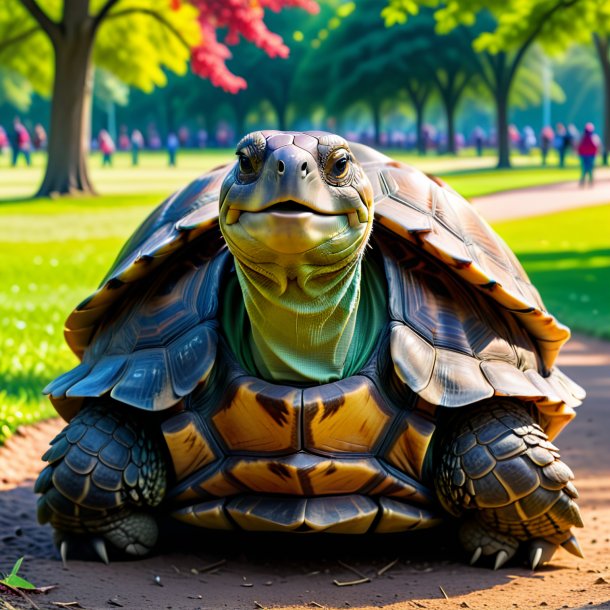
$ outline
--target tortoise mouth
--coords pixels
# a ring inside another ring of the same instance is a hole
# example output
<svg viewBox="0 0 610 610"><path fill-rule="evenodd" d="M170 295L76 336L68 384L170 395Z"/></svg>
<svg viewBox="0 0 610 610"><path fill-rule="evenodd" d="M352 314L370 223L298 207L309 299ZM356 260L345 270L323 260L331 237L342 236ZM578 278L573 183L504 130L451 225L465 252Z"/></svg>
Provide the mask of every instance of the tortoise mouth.
<svg viewBox="0 0 610 610"><path fill-rule="evenodd" d="M303 219L308 215L314 215L320 219L333 217L337 218L342 217L347 217L349 224L352 228L356 228L368 221L368 214L366 210L362 208L348 210L341 212L325 212L317 208L312 204L306 203L292 199L287 199L272 204L257 210L243 210L233 207L229 207L226 214L225 221L226 225L231 225L239 222L242 214L259 216L270 216L278 218L292 219L296 220Z"/></svg>
<svg viewBox="0 0 610 610"><path fill-rule="evenodd" d="M262 210L263 213L272 213L276 212L283 213L313 213L323 215L323 213L295 200L289 199L291 200L282 201L272 205Z"/></svg>

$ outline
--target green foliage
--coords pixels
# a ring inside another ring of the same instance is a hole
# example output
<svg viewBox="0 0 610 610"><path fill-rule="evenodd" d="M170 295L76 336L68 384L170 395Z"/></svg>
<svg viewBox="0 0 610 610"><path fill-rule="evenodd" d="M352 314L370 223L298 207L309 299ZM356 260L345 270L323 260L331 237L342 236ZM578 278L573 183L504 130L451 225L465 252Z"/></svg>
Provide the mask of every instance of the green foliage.
<svg viewBox="0 0 610 610"><path fill-rule="evenodd" d="M179 10L173 10L169 0L120 0L102 24L96 38L93 56L94 64L112 73L124 83L147 92L151 91L158 86L164 86L167 81L166 70L182 75L186 73L190 56L190 47L198 43L200 35L196 9L186 2L181 2ZM92 4L102 5L102 0L98 0Z"/></svg>
<svg viewBox="0 0 610 610"><path fill-rule="evenodd" d="M126 84L150 92L157 86L166 85L166 70L181 74L186 72L190 55L189 47L197 44L201 38L196 9L186 2L182 2L178 10L173 10L168 0L119 0L102 24L96 37L93 54L94 64L113 74ZM48 38L19 0L4 0L0 5L0 65L27 80L35 92L43 96L50 96L53 79L53 48ZM60 20L63 8L63 0L46 0L42 5L46 13L54 20ZM104 0L92 0L91 5L91 14L95 15L104 4Z"/></svg>
<svg viewBox="0 0 610 610"><path fill-rule="evenodd" d="M17 110L21 112L27 112L31 104L33 91L31 84L20 74L12 71L4 70L0 69L0 105L7 103L11 105Z"/></svg>
<svg viewBox="0 0 610 610"><path fill-rule="evenodd" d="M126 106L129 102L129 87L111 73L103 69L95 70L93 98L103 104L113 103L122 106Z"/></svg>
<svg viewBox="0 0 610 610"><path fill-rule="evenodd" d="M19 0L3 0L0 4L0 66L4 68L9 72L20 76L27 81L35 92L43 96L50 95L53 79L53 51L50 41L23 6ZM47 11L57 12L58 0L50 0L44 4Z"/></svg>
<svg viewBox="0 0 610 610"><path fill-rule="evenodd" d="M479 52L487 51L493 54L517 50L533 36L550 52L561 52L575 42L590 42L591 32L610 33L610 3L597 0L442 0L389 0L382 14L388 26L405 22L420 11L422 7L434 8L438 32L444 34L460 26L472 26L484 15L492 16L496 27L480 33L475 42L475 49Z"/></svg>
<svg viewBox="0 0 610 610"><path fill-rule="evenodd" d="M20 568L24 558L22 557L17 560L12 569L10 573L0 580L0 584L2 584L8 587L15 589L15 588L28 590L32 590L37 587L22 577L18 576L18 572Z"/></svg>

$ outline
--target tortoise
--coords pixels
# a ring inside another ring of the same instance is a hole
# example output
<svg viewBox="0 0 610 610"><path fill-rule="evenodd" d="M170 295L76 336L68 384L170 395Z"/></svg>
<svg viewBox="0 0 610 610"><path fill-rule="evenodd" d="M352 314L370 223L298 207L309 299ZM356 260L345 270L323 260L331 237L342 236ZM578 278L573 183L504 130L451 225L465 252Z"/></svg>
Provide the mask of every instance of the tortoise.
<svg viewBox="0 0 610 610"><path fill-rule="evenodd" d="M345 533L397 533L432 527L454 518L459 541L472 560L499 568L520 551L534 568L549 560L560 545L577 556L582 554L570 527L582 527L573 475L551 441L574 416L585 392L553 365L570 331L549 314L514 254L465 200L447 186L368 147L327 132L256 131L238 142L236 162L210 171L159 205L129 240L98 290L68 316L65 339L82 363L49 384L45 390L67 425L41 459L48 463L37 480L39 522L51 522L64 561L75 540L85 541L107 562L108 549L140 557L156 546L160 526L172 519L211 530Z"/></svg>

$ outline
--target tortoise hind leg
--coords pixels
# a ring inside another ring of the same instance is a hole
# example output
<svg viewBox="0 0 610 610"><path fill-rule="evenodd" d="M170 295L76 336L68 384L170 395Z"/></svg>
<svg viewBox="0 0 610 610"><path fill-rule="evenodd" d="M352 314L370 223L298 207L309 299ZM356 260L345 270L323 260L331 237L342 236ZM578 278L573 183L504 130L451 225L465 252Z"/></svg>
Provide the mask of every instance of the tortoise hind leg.
<svg viewBox="0 0 610 610"><path fill-rule="evenodd" d="M571 470L560 460L557 448L549 442L546 435L523 405L506 399L485 403L473 411L469 411L454 424L444 445L435 481L438 496L444 507L452 514L463 519L459 534L461 544L471 555L473 564L481 557L495 556L495 568L499 568L514 555L522 544L527 544L530 565L534 568L549 560L559 544L575 555L580 555L580 549L570 530L572 526L583 527L580 513L574 500L578 497Z"/></svg>
<svg viewBox="0 0 610 610"><path fill-rule="evenodd" d="M42 495L38 501L38 520L42 523L50 522L55 529L55 540L65 562L70 543L77 539L87 541L101 559L107 561L105 541L127 554L144 555L154 547L158 534L157 523L150 510L161 502L165 493L167 473L164 457L155 439L155 434L144 426L132 409L108 399L98 399L85 405L81 411L51 443L51 447L42 458L49 463L39 476L34 490Z"/></svg>

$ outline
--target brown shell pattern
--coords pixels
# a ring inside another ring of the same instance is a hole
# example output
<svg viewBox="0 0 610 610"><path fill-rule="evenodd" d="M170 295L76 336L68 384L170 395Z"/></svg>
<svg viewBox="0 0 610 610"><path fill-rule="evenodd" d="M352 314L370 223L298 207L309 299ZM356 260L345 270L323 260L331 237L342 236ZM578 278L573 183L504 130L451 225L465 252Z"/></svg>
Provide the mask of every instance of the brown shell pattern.
<svg viewBox="0 0 610 610"><path fill-rule="evenodd" d="M391 353L399 379L429 403L456 408L497 394L536 401L549 436L554 437L571 418L585 393L553 366L558 351L569 336L569 331L544 310L540 297L511 251L469 204L450 189L439 186L421 173L356 143L351 148L363 166L374 188L376 221L375 242L383 255L389 289L389 310L392 321ZM216 312L220 279L230 261L217 229L219 189L229 167L224 167L205 175L169 199L153 212L123 249L115 265L97 292L79 306L66 321L66 342L84 362L46 387L59 413L69 420L78 410L83 397L109 393L117 399L145 410L164 410L177 403L207 377L216 359ZM321 434L316 421L311 434Z"/></svg>

